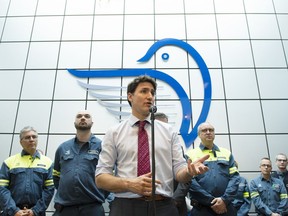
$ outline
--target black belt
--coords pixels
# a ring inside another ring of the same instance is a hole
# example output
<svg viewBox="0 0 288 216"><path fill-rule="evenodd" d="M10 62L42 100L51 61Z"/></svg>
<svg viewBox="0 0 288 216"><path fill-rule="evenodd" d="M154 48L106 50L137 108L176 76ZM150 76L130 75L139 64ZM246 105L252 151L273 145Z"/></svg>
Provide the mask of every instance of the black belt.
<svg viewBox="0 0 288 216"><path fill-rule="evenodd" d="M162 201L171 199L170 197L166 197L161 195L156 194L154 197L154 200L157 201ZM148 197L144 196L143 197L135 198L133 198L137 200L148 201L146 202L150 201L153 201L153 197L151 196Z"/></svg>

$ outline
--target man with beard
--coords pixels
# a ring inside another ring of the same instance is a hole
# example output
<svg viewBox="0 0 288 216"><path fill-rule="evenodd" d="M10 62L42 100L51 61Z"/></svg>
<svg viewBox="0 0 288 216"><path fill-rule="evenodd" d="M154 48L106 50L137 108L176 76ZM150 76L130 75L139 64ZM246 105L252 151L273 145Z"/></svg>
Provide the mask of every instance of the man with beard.
<svg viewBox="0 0 288 216"><path fill-rule="evenodd" d="M81 215L90 216L94 215L101 216L105 215L104 209L102 205L105 202L106 192L96 187L94 176L97 163L98 165L99 154L101 150L101 140L94 136L91 132L91 128L93 124L92 117L88 111L84 110L77 113L74 124L76 129L76 137L73 138L61 144L56 151L55 156L53 175L54 183L57 190L54 201L56 210L53 216L77 216Z"/></svg>

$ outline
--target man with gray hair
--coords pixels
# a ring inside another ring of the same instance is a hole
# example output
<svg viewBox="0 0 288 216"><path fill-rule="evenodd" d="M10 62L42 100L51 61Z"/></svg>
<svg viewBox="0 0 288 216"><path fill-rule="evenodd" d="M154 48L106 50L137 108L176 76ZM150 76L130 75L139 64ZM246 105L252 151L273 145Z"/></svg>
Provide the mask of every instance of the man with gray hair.
<svg viewBox="0 0 288 216"><path fill-rule="evenodd" d="M287 191L288 193L288 175L287 164L288 166L287 156L283 153L279 153L276 157L276 164L278 168L278 170L273 172L272 175L272 177L278 178L283 181Z"/></svg>
<svg viewBox="0 0 288 216"><path fill-rule="evenodd" d="M0 172L0 207L2 210L1 216L17 216L21 215L26 216L45 216L45 212L54 194L54 187L52 174L53 166L52 160L43 155L37 150L38 140L38 133L33 127L27 126L20 131L20 143L23 149L22 152L7 158L3 163Z"/></svg>

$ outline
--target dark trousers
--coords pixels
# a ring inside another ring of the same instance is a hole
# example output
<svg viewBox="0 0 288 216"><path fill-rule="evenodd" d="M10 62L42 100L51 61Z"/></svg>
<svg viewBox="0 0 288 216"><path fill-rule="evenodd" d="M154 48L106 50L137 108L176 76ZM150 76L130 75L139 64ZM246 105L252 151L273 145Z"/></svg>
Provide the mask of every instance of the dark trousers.
<svg viewBox="0 0 288 216"><path fill-rule="evenodd" d="M77 205L69 206L64 206L58 205L57 208L55 203L55 208L56 210L53 215L54 216L105 216L104 208L103 208L102 204L98 203L94 203L90 204Z"/></svg>
<svg viewBox="0 0 288 216"><path fill-rule="evenodd" d="M155 208L152 201L147 201L138 199L120 198L115 198L111 205L111 207L109 216L148 216L152 215L163 216L178 216L178 212L176 207L172 199L167 199L159 201L155 201ZM152 213L155 212L155 214Z"/></svg>
<svg viewBox="0 0 288 216"><path fill-rule="evenodd" d="M230 204L227 207L227 213L222 214L218 214L213 211L210 207L206 206L202 206L198 208L194 207L192 208L191 212L191 216L237 216L237 210L232 206L234 205Z"/></svg>

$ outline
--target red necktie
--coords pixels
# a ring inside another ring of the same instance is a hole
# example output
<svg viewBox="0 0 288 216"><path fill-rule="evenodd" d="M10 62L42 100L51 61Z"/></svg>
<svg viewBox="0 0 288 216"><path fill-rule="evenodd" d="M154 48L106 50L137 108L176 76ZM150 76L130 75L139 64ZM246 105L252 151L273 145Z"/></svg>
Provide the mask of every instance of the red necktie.
<svg viewBox="0 0 288 216"><path fill-rule="evenodd" d="M139 176L147 173L150 172L150 166L149 147L148 136L146 131L144 127L146 123L146 121L139 121L138 124L139 129L138 132L138 164L137 175Z"/></svg>

